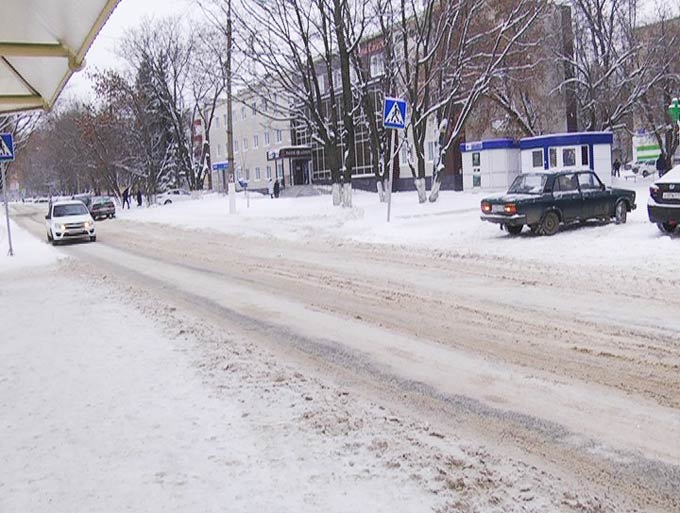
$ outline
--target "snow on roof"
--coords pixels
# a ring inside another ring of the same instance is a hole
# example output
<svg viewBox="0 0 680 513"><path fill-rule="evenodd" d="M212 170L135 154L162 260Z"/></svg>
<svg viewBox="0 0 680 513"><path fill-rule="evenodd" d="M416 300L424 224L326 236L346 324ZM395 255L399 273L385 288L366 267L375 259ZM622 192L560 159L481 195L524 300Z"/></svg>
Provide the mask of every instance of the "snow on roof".
<svg viewBox="0 0 680 513"><path fill-rule="evenodd" d="M106 22L120 0L61 0L57 2L50 0L3 0L1 9L2 19L0 26L0 114L20 111L51 108L73 73L84 67L84 57L99 31Z"/></svg>

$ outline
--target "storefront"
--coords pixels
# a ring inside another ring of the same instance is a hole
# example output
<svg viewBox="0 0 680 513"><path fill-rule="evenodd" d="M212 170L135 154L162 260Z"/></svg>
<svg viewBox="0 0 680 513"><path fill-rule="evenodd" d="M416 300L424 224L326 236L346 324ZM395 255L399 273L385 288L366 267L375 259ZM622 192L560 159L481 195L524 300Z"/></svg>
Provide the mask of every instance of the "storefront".
<svg viewBox="0 0 680 513"><path fill-rule="evenodd" d="M282 177L284 185L307 185L311 184L312 172L312 150L310 146L302 145L298 146L289 146L267 152L267 161L274 161L278 179Z"/></svg>

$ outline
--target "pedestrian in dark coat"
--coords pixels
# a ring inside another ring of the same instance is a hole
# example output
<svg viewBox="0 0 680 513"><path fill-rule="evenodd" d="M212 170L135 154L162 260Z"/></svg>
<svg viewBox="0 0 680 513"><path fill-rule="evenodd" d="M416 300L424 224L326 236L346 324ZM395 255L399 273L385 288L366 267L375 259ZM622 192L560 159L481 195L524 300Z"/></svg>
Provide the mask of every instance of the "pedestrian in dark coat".
<svg viewBox="0 0 680 513"><path fill-rule="evenodd" d="M129 200L130 193L129 188L127 188L123 191L122 198L122 208L124 209L126 204L127 204L127 208L130 209L130 198Z"/></svg>
<svg viewBox="0 0 680 513"><path fill-rule="evenodd" d="M280 193L280 186L278 178L274 183L273 189L273 193L275 198L278 198Z"/></svg>
<svg viewBox="0 0 680 513"><path fill-rule="evenodd" d="M140 207L142 206L142 195L141 190L138 190L137 193L136 197L137 201L137 206Z"/></svg>
<svg viewBox="0 0 680 513"><path fill-rule="evenodd" d="M620 177L620 170L621 164L619 160L617 159L616 159L613 164L613 176Z"/></svg>
<svg viewBox="0 0 680 513"><path fill-rule="evenodd" d="M656 169L660 178L666 171L666 164L663 155L660 155L657 160L656 163Z"/></svg>

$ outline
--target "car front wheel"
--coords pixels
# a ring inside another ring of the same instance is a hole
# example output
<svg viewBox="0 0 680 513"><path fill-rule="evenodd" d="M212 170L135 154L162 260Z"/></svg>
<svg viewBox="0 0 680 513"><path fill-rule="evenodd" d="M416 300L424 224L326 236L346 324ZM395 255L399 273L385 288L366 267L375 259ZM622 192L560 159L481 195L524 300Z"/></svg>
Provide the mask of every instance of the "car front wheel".
<svg viewBox="0 0 680 513"><path fill-rule="evenodd" d="M507 232L511 235L519 235L523 229L523 225L505 225L505 228Z"/></svg>
<svg viewBox="0 0 680 513"><path fill-rule="evenodd" d="M96 240L96 236L90 236L90 240L91 242L95 242Z"/></svg>
<svg viewBox="0 0 680 513"><path fill-rule="evenodd" d="M559 217L556 212L547 212L544 216L539 226L538 233L542 235L551 236L557 233L560 224Z"/></svg>
<svg viewBox="0 0 680 513"><path fill-rule="evenodd" d="M657 226L661 232L666 233L673 233L677 228L677 224L675 223L671 223L665 222L667 223L661 223L657 224Z"/></svg>
<svg viewBox="0 0 680 513"><path fill-rule="evenodd" d="M626 202L623 200L619 200L615 206L615 220L616 224L625 224L627 220L627 214L628 210Z"/></svg>
<svg viewBox="0 0 680 513"><path fill-rule="evenodd" d="M167 200L162 204L167 205L172 203L172 201L171 200Z"/></svg>

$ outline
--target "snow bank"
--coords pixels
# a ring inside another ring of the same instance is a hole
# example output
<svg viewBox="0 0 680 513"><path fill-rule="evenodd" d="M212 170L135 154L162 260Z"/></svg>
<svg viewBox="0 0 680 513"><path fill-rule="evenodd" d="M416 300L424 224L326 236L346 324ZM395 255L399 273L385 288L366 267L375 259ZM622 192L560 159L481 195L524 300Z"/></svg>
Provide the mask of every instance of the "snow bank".
<svg viewBox="0 0 680 513"><path fill-rule="evenodd" d="M386 223L386 205L379 203L376 194L355 190L352 209L333 208L330 196L273 199L252 193L248 209L243 193L238 195L236 216L229 216L227 198L216 195L206 195L203 199L148 209L140 209L123 212L121 217L145 222L162 223L189 229L214 230L232 234L294 240L315 239L335 239L416 247L480 258L508 257L520 260L559 264L566 262L654 271L661 268L675 269L677 260L677 240L662 234L648 221L646 209L649 181L630 182L615 179L616 186L637 190L637 210L629 214L627 225L590 223L566 228L553 237L534 237L527 229L520 237L511 237L497 226L479 220L479 204L485 193L443 191L437 203L418 204L417 192L393 193L392 222Z"/></svg>
<svg viewBox="0 0 680 513"><path fill-rule="evenodd" d="M11 231L14 255L10 257L8 254L8 241L4 208L3 206L0 214L0 272L29 267L49 265L66 256L35 237L12 221L10 216Z"/></svg>

